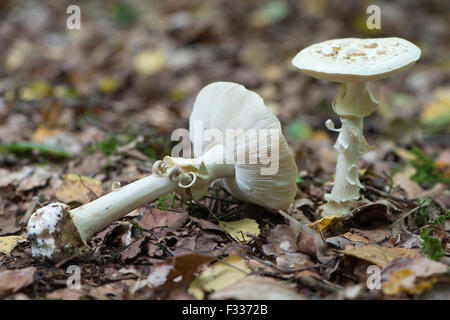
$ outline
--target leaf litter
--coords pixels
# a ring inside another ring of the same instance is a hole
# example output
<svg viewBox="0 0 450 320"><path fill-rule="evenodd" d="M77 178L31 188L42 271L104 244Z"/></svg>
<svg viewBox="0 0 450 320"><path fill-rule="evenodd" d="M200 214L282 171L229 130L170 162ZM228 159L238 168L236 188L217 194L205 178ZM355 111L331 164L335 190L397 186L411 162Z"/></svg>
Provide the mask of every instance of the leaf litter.
<svg viewBox="0 0 450 320"><path fill-rule="evenodd" d="M434 26L422 25L424 33L402 35L432 52L431 47L443 54L428 56L431 64L412 69L408 75L387 80L374 89L381 102L379 116L367 120L368 141L379 145L377 150L363 156L360 179L364 186L361 204L346 217L320 216L318 209L330 188L336 160L332 135L324 130L334 92L321 83L298 75L285 63L300 49L310 43L295 32L277 32L286 22L288 30L308 30L313 19L325 19L338 27L321 29L320 38L333 38L368 31L347 23L339 4L322 4L301 11L292 1L250 1L246 4L198 1L194 6L181 1L165 5L156 3L125 3L108 16L102 5L93 7L83 20L84 36L70 40L55 19L40 19L46 22L35 26L36 35L20 41L10 32L0 45L5 53L5 68L0 87L2 98L0 102L0 294L1 298L93 299L382 299L444 296L450 263L449 208L448 88L445 72L436 66L448 63L447 29L439 24L440 4L433 4L437 10L414 10L409 6L391 5L416 21L433 21ZM218 186L211 186L207 197L186 203L173 194L136 210L98 234L91 241L92 255L86 262L73 257L55 266L42 265L31 257L29 245L23 238L27 219L37 208L57 200L76 206L86 203L109 191L116 181L123 185L150 174L153 162L170 153L172 143L168 138L174 128L186 128L195 95L204 84L227 78L258 91L280 120L299 169L297 196L292 207L277 214L238 201ZM66 10L63 4L49 6L44 0L36 12L19 4L16 10L51 17L59 16ZM78 264L82 273L81 289L66 289L68 264ZM27 31L26 13L20 16L5 6L3 25L13 24ZM368 268L373 264L381 270L381 290L367 289ZM271 34L266 42L251 36L260 32ZM139 12L151 12L154 19L144 19ZM348 6L346 10L361 11L357 3ZM101 42L112 30L118 36ZM112 22L105 29L104 19Z"/></svg>

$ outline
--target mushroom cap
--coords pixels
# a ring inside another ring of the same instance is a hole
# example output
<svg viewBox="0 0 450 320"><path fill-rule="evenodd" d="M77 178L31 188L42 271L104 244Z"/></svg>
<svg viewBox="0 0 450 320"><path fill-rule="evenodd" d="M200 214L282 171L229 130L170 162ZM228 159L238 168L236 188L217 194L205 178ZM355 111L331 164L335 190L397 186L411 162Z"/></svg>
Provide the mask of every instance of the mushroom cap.
<svg viewBox="0 0 450 320"><path fill-rule="evenodd" d="M276 210L288 208L294 199L297 188L296 184L297 168L286 141L282 133L279 120L266 107L262 98L257 94L236 83L226 82L215 82L204 87L197 96L190 119L190 138L194 145L194 156L199 157L206 151L218 144L213 141L202 141L198 143L194 140L195 128L196 123L201 125L204 133L206 129L217 129L223 134L223 144L226 145L226 129L241 129L243 133L239 136L244 140L236 139L237 143L234 149L235 154L230 157L235 159L236 154L246 154L246 161L234 161L235 176L218 179L220 184L233 195L240 200L257 204L269 209ZM262 148L266 147L268 151L272 147L272 143L278 143L278 156L276 160L278 169L271 174L261 174L267 166L262 162L260 156ZM257 163L248 161L252 157L258 157ZM278 142L274 139L268 137L275 132ZM247 130L250 129L273 129L272 131L268 130Z"/></svg>
<svg viewBox="0 0 450 320"><path fill-rule="evenodd" d="M421 50L415 45L407 40L396 37L388 38L370 38L366 39L352 38L335 39L325 41L306 47L297 54L292 61L292 64L300 69L305 73L317 79L338 82L355 82L370 81L385 78L407 69L411 66L420 58Z"/></svg>

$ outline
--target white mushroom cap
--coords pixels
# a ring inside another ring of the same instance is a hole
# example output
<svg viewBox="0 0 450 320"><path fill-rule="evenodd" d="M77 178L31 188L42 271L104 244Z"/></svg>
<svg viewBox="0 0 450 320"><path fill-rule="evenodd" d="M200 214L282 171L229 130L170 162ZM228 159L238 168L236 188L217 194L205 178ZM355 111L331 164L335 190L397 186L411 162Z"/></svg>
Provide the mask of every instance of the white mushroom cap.
<svg viewBox="0 0 450 320"><path fill-rule="evenodd" d="M251 202L273 210L284 209L288 208L295 196L297 188L296 184L297 168L286 141L282 134L279 120L266 107L262 98L257 94L236 83L226 82L216 82L204 87L197 96L190 119L190 137L194 144L194 157L199 157L206 151L218 146L210 141L203 141L202 145L195 144L195 123L200 123L203 131L207 129L218 129L222 132L224 141L226 129L240 129L244 131L245 144L236 145L235 154L245 153L247 158L259 156L258 152L266 145L270 151L272 140L264 133L258 132L257 138L249 136L247 129L273 129L277 132L278 142L278 148L277 171L272 174L262 174L261 169L268 166L259 162L255 164L238 162L234 164L235 176L218 180L229 192L242 201Z"/></svg>
<svg viewBox="0 0 450 320"><path fill-rule="evenodd" d="M329 40L312 45L300 51L292 60L292 64L300 69L307 74L318 79L337 82L353 82L370 81L385 78L407 69L411 66L420 58L421 50L414 44L406 40L395 37L389 38L370 38L366 39L352 38L348 38Z"/></svg>

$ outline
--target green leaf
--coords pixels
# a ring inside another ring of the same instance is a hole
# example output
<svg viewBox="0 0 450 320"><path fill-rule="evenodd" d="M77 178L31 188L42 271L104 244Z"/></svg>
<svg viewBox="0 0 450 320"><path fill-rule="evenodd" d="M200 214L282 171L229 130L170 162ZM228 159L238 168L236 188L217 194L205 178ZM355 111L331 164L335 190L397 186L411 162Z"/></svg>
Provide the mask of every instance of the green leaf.
<svg viewBox="0 0 450 320"><path fill-rule="evenodd" d="M434 183L440 182L447 185L450 185L450 179L444 176L435 168L434 163L434 159L430 158L423 154L422 150L416 146L414 146L411 151L416 157L416 158L409 162L416 169L416 173L409 178L413 181L421 184L427 188L430 188L436 184Z"/></svg>
<svg viewBox="0 0 450 320"><path fill-rule="evenodd" d="M308 138L311 134L312 130L309 124L306 122L302 120L296 120L291 122L290 122L287 127L287 134L289 138L296 140L304 140Z"/></svg>
<svg viewBox="0 0 450 320"><path fill-rule="evenodd" d="M427 256L431 259L434 260L438 260L443 257L444 253L444 251L438 238L437 238L430 236L430 234L432 230L431 228L427 228L423 229L420 235L421 239L423 240L422 245L422 249Z"/></svg>
<svg viewBox="0 0 450 320"><path fill-rule="evenodd" d="M0 152L4 151L12 153L21 153L35 151L42 155L47 156L53 156L65 158L70 158L73 156L62 149L62 148L39 143L29 142L17 142L9 144L0 143Z"/></svg>

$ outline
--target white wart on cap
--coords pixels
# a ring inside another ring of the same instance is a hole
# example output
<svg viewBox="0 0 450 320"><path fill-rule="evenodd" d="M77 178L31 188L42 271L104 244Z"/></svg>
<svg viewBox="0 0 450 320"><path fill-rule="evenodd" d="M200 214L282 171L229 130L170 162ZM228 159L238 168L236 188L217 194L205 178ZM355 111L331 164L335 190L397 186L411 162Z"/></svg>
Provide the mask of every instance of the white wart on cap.
<svg viewBox="0 0 450 320"><path fill-rule="evenodd" d="M329 40L312 45L304 49L297 54L292 61L293 65L300 69L305 73L318 79L337 82L366 81L370 81L385 78L396 73L403 71L411 66L420 58L421 52L417 46L406 40L395 37L389 38L372 38L366 39L352 38L348 38Z"/></svg>

